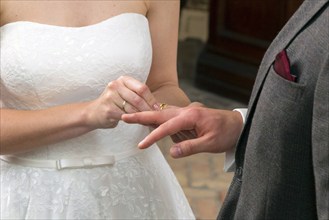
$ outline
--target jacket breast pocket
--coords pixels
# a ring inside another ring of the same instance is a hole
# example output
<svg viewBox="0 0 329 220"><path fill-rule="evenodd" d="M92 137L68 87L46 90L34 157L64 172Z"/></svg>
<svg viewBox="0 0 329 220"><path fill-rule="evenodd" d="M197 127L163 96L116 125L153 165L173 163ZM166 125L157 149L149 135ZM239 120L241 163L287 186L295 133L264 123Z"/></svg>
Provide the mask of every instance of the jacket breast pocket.
<svg viewBox="0 0 329 220"><path fill-rule="evenodd" d="M294 102L299 102L299 101L302 97L305 90L306 85L303 83L290 81L280 76L274 69L272 64L271 66L263 87L262 95L266 96L269 99L274 100L279 102L283 101Z"/></svg>
<svg viewBox="0 0 329 220"><path fill-rule="evenodd" d="M255 111L254 123L261 123L265 121L268 121L272 122L280 127L279 124L292 123L303 114L303 110L304 106L303 102L305 93L306 85L302 83L290 81L277 74L272 66L271 66L262 88L257 104Z"/></svg>

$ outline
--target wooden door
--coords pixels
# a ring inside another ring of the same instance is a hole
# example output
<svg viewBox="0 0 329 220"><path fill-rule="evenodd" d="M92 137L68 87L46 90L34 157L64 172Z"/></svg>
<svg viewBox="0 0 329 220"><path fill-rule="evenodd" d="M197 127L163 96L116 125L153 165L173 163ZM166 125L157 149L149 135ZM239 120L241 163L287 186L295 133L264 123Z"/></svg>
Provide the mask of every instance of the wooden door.
<svg viewBox="0 0 329 220"><path fill-rule="evenodd" d="M264 54L269 45L283 26L301 4L303 0L211 0L210 4L209 31L209 37L207 43L198 60L196 76L196 86L245 102L248 101L259 65Z"/></svg>

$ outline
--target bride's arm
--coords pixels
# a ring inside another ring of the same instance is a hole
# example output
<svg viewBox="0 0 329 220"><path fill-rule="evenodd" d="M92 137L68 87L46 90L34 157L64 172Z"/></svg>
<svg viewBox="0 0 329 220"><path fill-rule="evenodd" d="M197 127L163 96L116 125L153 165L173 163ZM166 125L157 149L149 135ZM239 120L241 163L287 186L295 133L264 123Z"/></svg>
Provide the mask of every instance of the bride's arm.
<svg viewBox="0 0 329 220"><path fill-rule="evenodd" d="M178 36L179 14L179 6L180 0L174 1L148 1L148 10L147 17L148 17L151 34L153 50L153 60L150 73L146 83L158 101L177 106L187 106L190 102L188 98L185 94L179 87L177 75L177 52Z"/></svg>
<svg viewBox="0 0 329 220"><path fill-rule="evenodd" d="M11 154L28 151L48 144L55 143L82 135L90 131L101 128L112 128L116 126L123 113L130 113L138 111L142 111L151 110L156 101L151 93L144 84L130 77L124 76L114 81L110 82L103 92L97 99L87 102L63 105L41 110L35 110L27 111L4 108L0 108L0 154ZM124 101L129 103L130 108L122 106ZM1 93L1 98L5 98L6 94Z"/></svg>
<svg viewBox="0 0 329 220"><path fill-rule="evenodd" d="M83 134L93 129L87 125L84 114L85 104L76 104L61 106L43 110L33 111L26 111L2 108L0 110L1 117L0 124L1 130L0 135L1 141L0 154L10 154L28 151L46 144L48 144L75 137Z"/></svg>

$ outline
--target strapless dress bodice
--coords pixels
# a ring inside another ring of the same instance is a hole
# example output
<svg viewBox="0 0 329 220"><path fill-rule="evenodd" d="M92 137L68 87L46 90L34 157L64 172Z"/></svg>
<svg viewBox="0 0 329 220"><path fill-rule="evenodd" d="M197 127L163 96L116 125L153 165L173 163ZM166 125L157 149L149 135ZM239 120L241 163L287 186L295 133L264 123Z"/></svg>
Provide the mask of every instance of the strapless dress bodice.
<svg viewBox="0 0 329 220"><path fill-rule="evenodd" d="M97 98L102 92L108 83L123 75L134 77L140 81L145 82L149 73L152 59L152 47L147 17L140 14L132 13L124 13L92 25L81 27L66 27L23 21L10 23L1 27L1 101L2 107L17 109L33 110L71 103L87 101ZM104 154L123 151L134 147L148 132L147 128L136 125L127 125L120 122L117 128L111 129L94 131L82 136L24 154L24 157L47 158L69 157L77 154L84 155Z"/></svg>

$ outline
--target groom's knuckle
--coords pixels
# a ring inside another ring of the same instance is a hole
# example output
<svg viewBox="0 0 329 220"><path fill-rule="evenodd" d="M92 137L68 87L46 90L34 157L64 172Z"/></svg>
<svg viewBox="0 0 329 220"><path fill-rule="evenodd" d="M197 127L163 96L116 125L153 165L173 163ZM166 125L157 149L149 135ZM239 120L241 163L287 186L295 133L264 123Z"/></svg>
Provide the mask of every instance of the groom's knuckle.
<svg viewBox="0 0 329 220"><path fill-rule="evenodd" d="M190 123L198 119L198 115L199 115L198 111L197 111L193 108L191 109L186 110L185 114L182 115L181 122L182 123L184 127L188 127L192 124Z"/></svg>
<svg viewBox="0 0 329 220"><path fill-rule="evenodd" d="M200 114L197 108L192 107L192 108L187 109L186 112L186 116L189 118L195 119L198 118L198 117Z"/></svg>
<svg viewBox="0 0 329 220"><path fill-rule="evenodd" d="M162 125L166 126L165 127L166 129L167 127L167 129L172 127L175 126L176 123L173 121L168 121ZM160 123L160 118L158 117L155 119L158 120Z"/></svg>

